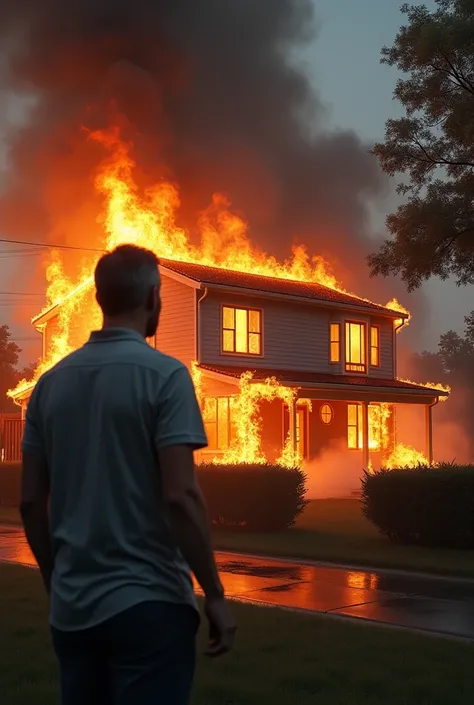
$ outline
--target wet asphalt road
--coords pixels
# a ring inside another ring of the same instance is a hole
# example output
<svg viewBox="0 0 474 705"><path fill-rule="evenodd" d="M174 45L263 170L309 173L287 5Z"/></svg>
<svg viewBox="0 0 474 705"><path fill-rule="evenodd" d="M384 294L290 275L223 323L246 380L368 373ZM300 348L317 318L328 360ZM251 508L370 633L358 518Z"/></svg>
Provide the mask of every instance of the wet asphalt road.
<svg viewBox="0 0 474 705"><path fill-rule="evenodd" d="M474 581L459 581L418 576L324 566L303 565L275 560L219 553L217 557L222 579L228 595L236 599L274 606L299 609L368 620L435 633L474 640ZM21 528L3 525L0 529L0 559L26 565L35 565Z"/></svg>

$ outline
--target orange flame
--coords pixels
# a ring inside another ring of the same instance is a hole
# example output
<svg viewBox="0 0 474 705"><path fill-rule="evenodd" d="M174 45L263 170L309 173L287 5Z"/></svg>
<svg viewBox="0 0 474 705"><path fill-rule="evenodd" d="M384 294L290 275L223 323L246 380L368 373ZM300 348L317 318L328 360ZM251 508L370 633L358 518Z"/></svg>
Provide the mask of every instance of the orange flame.
<svg viewBox="0 0 474 705"><path fill-rule="evenodd" d="M451 387L438 382L415 382L411 380L407 379L398 378L399 381L405 382L411 384L415 384L419 386L424 387L446 393L446 396L440 396L439 400L443 402L447 400L448 396L451 392Z"/></svg>
<svg viewBox="0 0 474 705"><path fill-rule="evenodd" d="M380 451L382 454L382 460L381 465L385 468L389 469L400 468L415 468L421 465L428 465L429 463L424 453L410 446L400 443L393 443L393 434L391 431L389 423L392 415L392 406L388 404L369 405L369 448L375 452ZM373 465L370 461L369 468L369 472L372 471Z"/></svg>
<svg viewBox="0 0 474 705"><path fill-rule="evenodd" d="M411 314L395 297L386 304L386 308L399 312L405 315L407 317L400 318L394 320L394 328L398 334L404 327L408 326L411 319Z"/></svg>
<svg viewBox="0 0 474 705"><path fill-rule="evenodd" d="M392 452L384 462L384 467L388 469L401 468L415 468L421 466L427 466L429 463L425 455L421 452L410 446L399 443L395 447Z"/></svg>
<svg viewBox="0 0 474 705"><path fill-rule="evenodd" d="M114 129L89 133L89 138L101 144L109 154L97 171L95 186L104 199L104 211L100 219L104 229L104 241L98 245L109 251L120 244L131 243L151 249L160 257L292 280L315 282L343 292L326 263L320 256L310 256L303 245L294 246L291 257L282 262L258 249L249 239L247 222L230 211L229 201L222 194L214 194L210 206L201 215L197 224L200 237L199 245L192 244L188 232L175 223L180 203L178 188L165 179L141 192L134 180L135 163L130 152L130 147L121 140L119 130ZM54 252L46 273L48 282L47 296L48 308L57 307L53 321L48 322L46 353L31 381L23 380L9 395L15 398L32 388L39 376L86 340L90 330L100 325L100 312L92 293L93 278L91 272L96 262L88 260L75 287L65 274L59 254ZM261 420L259 416L259 403L279 399L289 406L295 401L297 391L280 385L274 378L254 383L250 372L241 376L239 394L231 401L236 433L231 446L221 457L220 462L266 462L261 446ZM371 411L370 447L375 450L388 448L388 407L381 405ZM289 435L278 462L287 465L302 463ZM197 366L193 364L192 373L199 401L204 410L201 374ZM388 308L408 314L407 310L395 299L387 304Z"/></svg>
<svg viewBox="0 0 474 705"><path fill-rule="evenodd" d="M121 244L132 243L152 249L160 257L240 271L250 271L256 274L300 281L316 282L340 291L345 291L337 282L325 261L320 256L310 256L303 245L294 246L291 257L282 262L255 247L249 239L247 223L229 210L229 202L222 194L214 194L211 204L199 219L200 246L192 245L187 232L176 225L176 215L181 202L176 185L164 180L140 193L133 177L136 164L130 154L130 147L121 140L118 128L89 133L89 139L99 142L110 154L99 167L95 181L96 190L104 197L105 207L100 220L104 228L104 250L109 250ZM46 354L30 382L23 380L10 395L14 397L33 386L41 374L85 340L90 330L101 317L94 301L88 302L89 320L84 320L84 331L71 333L72 320L77 314L92 282L91 271L95 263L89 261L75 287L63 273L59 256L56 252L48 268L47 310L56 305L60 308L58 324L48 337Z"/></svg>

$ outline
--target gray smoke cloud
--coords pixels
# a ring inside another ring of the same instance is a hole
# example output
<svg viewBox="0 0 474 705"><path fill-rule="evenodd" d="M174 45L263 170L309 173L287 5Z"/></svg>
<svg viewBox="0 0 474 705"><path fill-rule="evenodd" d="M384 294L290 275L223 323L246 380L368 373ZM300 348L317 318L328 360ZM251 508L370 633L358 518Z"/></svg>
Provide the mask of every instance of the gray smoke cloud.
<svg viewBox="0 0 474 705"><path fill-rule="evenodd" d="M182 195L181 222L188 227L195 223L197 213L208 204L213 191L228 194L234 209L248 220L252 239L276 255L287 255L294 240L306 242L310 251L324 256L334 264L344 284L363 295L389 299L401 291L399 284L369 280L364 256L375 247L368 234L368 201L383 196L387 185L368 149L352 132L331 133L324 129L325 108L311 88L308 78L287 58L316 37L313 3L309 0L92 0L2 0L0 7L0 38L6 57L0 64L1 90L34 94L38 100L25 125L10 132L8 147L8 176L0 204L2 231L10 236L45 238L55 241L93 242L101 227L95 222L100 206L94 193L91 175L103 155L98 145L85 140L82 128L107 127L113 114L121 119L125 136L133 142L142 184L162 176L177 180Z"/></svg>

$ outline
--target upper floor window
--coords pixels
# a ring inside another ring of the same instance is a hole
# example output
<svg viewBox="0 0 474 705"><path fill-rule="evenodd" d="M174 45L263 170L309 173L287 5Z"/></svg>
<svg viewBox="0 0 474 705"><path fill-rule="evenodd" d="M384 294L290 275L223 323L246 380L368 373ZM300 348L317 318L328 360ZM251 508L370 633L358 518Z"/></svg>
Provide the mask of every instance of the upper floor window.
<svg viewBox="0 0 474 705"><path fill-rule="evenodd" d="M370 362L371 366L376 367L380 367L380 330L378 326L371 326L370 331Z"/></svg>
<svg viewBox="0 0 474 705"><path fill-rule="evenodd" d="M330 363L339 363L340 361L341 335L340 337L340 323L330 323Z"/></svg>
<svg viewBox="0 0 474 705"><path fill-rule="evenodd" d="M366 324L347 321L345 324L345 371L366 373L367 369L366 354Z"/></svg>
<svg viewBox="0 0 474 705"><path fill-rule="evenodd" d="M254 355L262 355L262 342L261 338L262 328L262 312L257 309L253 309L225 306L222 309L222 351L226 353L232 353Z"/></svg>
<svg viewBox="0 0 474 705"><path fill-rule="evenodd" d="M230 446L235 436L235 426L232 413L234 401L234 397L207 397L204 402L203 411L203 417L206 433L208 440L208 450L223 451L227 450Z"/></svg>

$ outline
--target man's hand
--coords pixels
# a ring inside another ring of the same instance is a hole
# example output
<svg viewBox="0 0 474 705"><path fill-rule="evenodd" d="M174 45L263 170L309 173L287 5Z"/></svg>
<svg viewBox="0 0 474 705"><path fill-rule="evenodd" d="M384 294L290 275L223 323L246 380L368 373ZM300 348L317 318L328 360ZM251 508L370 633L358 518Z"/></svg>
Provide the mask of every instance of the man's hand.
<svg viewBox="0 0 474 705"><path fill-rule="evenodd" d="M232 649L235 637L236 629L236 623L229 609L228 603L224 597L219 597L215 598L206 598L205 602L204 611L209 623L209 645L205 652L207 656L213 657L217 657L226 653Z"/></svg>

